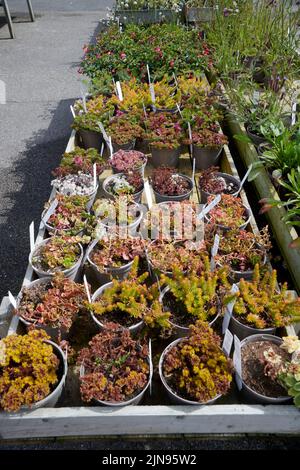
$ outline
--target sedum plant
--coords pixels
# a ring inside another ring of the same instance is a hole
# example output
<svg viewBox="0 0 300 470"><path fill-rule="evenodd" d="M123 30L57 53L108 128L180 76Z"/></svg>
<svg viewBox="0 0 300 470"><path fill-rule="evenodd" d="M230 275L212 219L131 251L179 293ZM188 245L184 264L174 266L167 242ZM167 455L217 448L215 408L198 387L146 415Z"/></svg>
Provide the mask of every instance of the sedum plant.
<svg viewBox="0 0 300 470"><path fill-rule="evenodd" d="M38 269L51 273L71 268L78 260L81 254L80 241L85 241L85 239L81 237L59 236L54 236L47 241L47 243L37 247L34 252L32 258L32 264Z"/></svg>
<svg viewBox="0 0 300 470"><path fill-rule="evenodd" d="M164 329L170 328L169 319L170 314L162 311L161 305L158 302L159 292L155 285L149 288L145 282L149 275L147 271L138 277L138 257L134 261L133 266L127 278L121 281L117 280L112 280L112 287L106 288L97 301L88 305L89 310L99 317L105 323L117 322L126 327L136 324L137 322L144 321L149 327L160 326Z"/></svg>
<svg viewBox="0 0 300 470"><path fill-rule="evenodd" d="M80 390L83 401L88 402L94 399L110 402L120 402L129 400L139 394L144 388L148 382L150 373L149 354L149 350L146 344L132 338L129 331L125 329L120 330L111 328L93 337L87 348L84 348L79 352L77 364L84 367L84 375L80 377Z"/></svg>
<svg viewBox="0 0 300 470"><path fill-rule="evenodd" d="M100 239L90 255L91 261L95 263L98 269L101 271L108 267L113 267L115 268L123 266L134 260L134 258L144 256L144 252L146 243L142 238L136 237L121 238L117 237L104 237L106 238Z"/></svg>
<svg viewBox="0 0 300 470"><path fill-rule="evenodd" d="M235 197L231 195L226 194L222 194L221 200L209 213L208 218L210 223L214 225L221 225L228 228L233 229L238 228L243 225L246 221L248 217L245 207L240 197ZM215 196L208 196L207 202L210 203L215 199Z"/></svg>
<svg viewBox="0 0 300 470"><path fill-rule="evenodd" d="M22 296L18 307L15 311L15 313L34 325L48 326L55 328L63 329L67 331L71 328L73 322L86 301L86 294L84 286L64 277L62 273L58 273L51 279L27 288L26 286L22 290Z"/></svg>
<svg viewBox="0 0 300 470"><path fill-rule="evenodd" d="M124 145L135 140L143 135L143 129L140 124L138 120L134 115L130 114L122 114L122 115L114 117L110 122L107 128L107 133L112 137L112 142L118 145Z"/></svg>
<svg viewBox="0 0 300 470"><path fill-rule="evenodd" d="M51 345L44 342L49 338L45 332L41 330L34 330L23 336L15 334L6 337L0 340L0 405L2 409L8 412L12 412L19 411L22 406L30 406L46 397L50 394L58 380L57 372L59 365L59 361Z"/></svg>
<svg viewBox="0 0 300 470"><path fill-rule="evenodd" d="M155 272L161 273L172 272L175 265L184 272L186 272L191 269L201 269L203 264L202 259L202 255L204 248L202 244L198 248L198 245L194 246L193 243L185 240L179 241L175 241L163 239L157 239L149 245L147 252L149 260Z"/></svg>
<svg viewBox="0 0 300 470"><path fill-rule="evenodd" d="M177 267L173 269L171 278L163 274L161 276L161 283L169 287L169 292L171 295L171 302L175 300L175 307L178 313L177 318L183 321L186 325L197 320L210 321L221 311L222 300L226 292L230 291L230 285L227 278L227 269L223 268L215 271L211 271L209 258L204 256L203 269L199 274L192 272L187 276Z"/></svg>
<svg viewBox="0 0 300 470"><path fill-rule="evenodd" d="M120 150L113 154L109 162L111 166L119 172L123 172L134 171L139 170L147 161L146 155L141 152L133 150L130 151Z"/></svg>
<svg viewBox="0 0 300 470"><path fill-rule="evenodd" d="M160 167L153 170L151 177L151 181L153 188L156 192L160 194L172 196L176 196L183 195L191 191L191 184L189 180L182 175L178 174L177 170L173 168L165 167Z"/></svg>
<svg viewBox="0 0 300 470"><path fill-rule="evenodd" d="M226 304L234 298L235 302L233 309L233 314L236 319L242 323L258 329L271 328L279 328L300 320L300 298L294 299L293 295L287 291L287 283L283 284L280 291L277 286L277 273L275 269L271 272L267 271L263 274L260 272L259 265L256 265L254 269L253 281L247 281L243 279L239 282L239 291L235 294L231 294L224 300Z"/></svg>
<svg viewBox="0 0 300 470"><path fill-rule="evenodd" d="M96 162L96 171L98 176L102 173L106 165L103 157L101 157L96 149L92 148L85 150L79 147L75 147L75 148L72 152L64 153L59 167L56 168L53 172L53 176L60 178L65 176L69 174L77 174L81 172L85 174L93 174L93 166Z"/></svg>
<svg viewBox="0 0 300 470"><path fill-rule="evenodd" d="M198 320L195 325L192 325L190 333L188 337L183 339L169 350L166 355L163 362L163 374L167 383L174 393L185 399L196 401L200 403L204 403L214 398L220 394L225 394L229 391L232 378L232 367L231 362L221 350L221 338L213 332L207 323Z"/></svg>
<svg viewBox="0 0 300 470"><path fill-rule="evenodd" d="M70 235L76 235L80 232L85 229L86 225L90 218L90 216L86 208L89 198L88 196L65 196L57 193L56 198L58 203L53 214L52 213L46 223L53 228L54 233L58 233ZM47 203L45 207L46 211L49 208L51 203Z"/></svg>

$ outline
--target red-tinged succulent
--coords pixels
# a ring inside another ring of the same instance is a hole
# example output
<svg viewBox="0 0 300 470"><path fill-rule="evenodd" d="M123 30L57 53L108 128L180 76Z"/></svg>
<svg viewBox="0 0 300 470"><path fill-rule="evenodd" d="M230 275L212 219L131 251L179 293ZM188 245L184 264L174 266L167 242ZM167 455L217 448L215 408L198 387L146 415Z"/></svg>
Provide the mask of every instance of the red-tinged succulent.
<svg viewBox="0 0 300 470"><path fill-rule="evenodd" d="M101 174L105 168L106 164L104 159L101 157L96 149L92 148L85 150L79 147L75 147L74 151L68 153L64 153L59 167L58 167L52 172L54 176L59 178L65 176L69 174L77 174L81 172L85 174L93 174L93 166L96 162L96 169L97 175Z"/></svg>
<svg viewBox="0 0 300 470"><path fill-rule="evenodd" d="M89 402L93 399L109 402L120 402L129 400L137 395L144 389L148 382L150 373L149 354L149 350L147 344L133 339L130 335L129 331L125 329L120 330L111 328L93 337L88 347L81 350L78 357L78 365L84 366L84 375L79 378L81 383L80 390L83 401Z"/></svg>
<svg viewBox="0 0 300 470"><path fill-rule="evenodd" d="M246 209L242 202L241 198L232 196L233 195L222 194L220 202L209 212L208 217L210 223L214 225L220 225L229 228L233 229L241 227L246 221L248 217L248 214ZM214 200L215 196L208 196L208 203L210 203Z"/></svg>
<svg viewBox="0 0 300 470"><path fill-rule="evenodd" d="M134 171L141 168L145 164L147 160L146 155L141 152L133 150L126 151L124 150L119 150L118 152L114 153L110 160L110 165L114 168L119 172L123 172Z"/></svg>
<svg viewBox="0 0 300 470"><path fill-rule="evenodd" d="M192 190L191 186L190 181L183 176L177 173L176 169L172 168L165 167L161 167L156 169L152 171L151 181L153 188L157 193L165 195L174 196L182 195L187 193Z"/></svg>
<svg viewBox="0 0 300 470"><path fill-rule="evenodd" d="M60 236L54 236L44 244L36 247L32 257L32 263L37 269L41 269L42 271L51 273L71 268L78 260L81 254L81 250L79 244L82 239L81 237Z"/></svg>
<svg viewBox="0 0 300 470"><path fill-rule="evenodd" d="M41 325L61 329L68 331L71 327L78 313L83 307L84 302L86 302L86 294L84 286L64 277L61 273L57 273L52 279L41 282L30 287L24 287L22 290L22 296L18 307L15 313L34 325Z"/></svg>
<svg viewBox="0 0 300 470"><path fill-rule="evenodd" d="M136 237L129 237L125 239L114 237L100 239L90 255L91 261L96 264L100 271L104 271L108 267L120 267L134 260L135 256L144 256L144 252L146 243L142 238Z"/></svg>
<svg viewBox="0 0 300 470"><path fill-rule="evenodd" d="M52 213L46 223L51 226L53 233L63 233L69 235L76 235L85 228L90 216L86 208L89 198L88 196L66 196L57 194L56 198L58 203L53 214ZM50 203L46 203L45 209L49 209Z"/></svg>

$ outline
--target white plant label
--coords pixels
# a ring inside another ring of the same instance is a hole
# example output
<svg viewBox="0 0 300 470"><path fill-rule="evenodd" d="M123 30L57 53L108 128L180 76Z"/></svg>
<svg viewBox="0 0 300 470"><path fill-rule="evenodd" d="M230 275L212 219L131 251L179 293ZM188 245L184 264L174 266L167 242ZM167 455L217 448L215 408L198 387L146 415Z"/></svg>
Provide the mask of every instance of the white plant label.
<svg viewBox="0 0 300 470"><path fill-rule="evenodd" d="M181 117L182 119L183 117L180 107L178 103L176 103L176 106L179 113Z"/></svg>
<svg viewBox="0 0 300 470"><path fill-rule="evenodd" d="M96 190L97 184L97 165L95 162L93 165L93 179L94 187Z"/></svg>
<svg viewBox="0 0 300 470"><path fill-rule="evenodd" d="M215 259L214 259L218 252L220 240L220 236L217 234L216 233L214 240L213 246L211 250L211 270L214 270L215 268Z"/></svg>
<svg viewBox="0 0 300 470"><path fill-rule="evenodd" d="M87 295L87 297L90 304L91 302L91 297L89 287L87 282L86 275L84 275L83 280L84 280L84 284Z"/></svg>
<svg viewBox="0 0 300 470"><path fill-rule="evenodd" d="M56 208L58 204L58 200L56 199L54 199L42 219L42 222L45 223L49 220L50 216L54 213Z"/></svg>
<svg viewBox="0 0 300 470"><path fill-rule="evenodd" d="M192 179L194 183L195 178L196 162L195 158L193 158L192 165Z"/></svg>
<svg viewBox="0 0 300 470"><path fill-rule="evenodd" d="M83 265L86 261L89 255L98 242L102 237L103 236L97 236L97 237L88 247L84 256L82 264ZM105 230L103 234L104 236L105 232Z"/></svg>
<svg viewBox="0 0 300 470"><path fill-rule="evenodd" d="M258 104L260 100L260 93L258 91L254 91L253 94L253 96L252 100L254 105L258 105Z"/></svg>
<svg viewBox="0 0 300 470"><path fill-rule="evenodd" d="M150 186L148 179L145 179L144 182L144 188L147 204L149 209L151 209L152 205L153 205L152 200L152 196Z"/></svg>
<svg viewBox="0 0 300 470"><path fill-rule="evenodd" d="M83 104L84 112L87 113L87 109L86 98L83 94L82 98Z"/></svg>
<svg viewBox="0 0 300 470"><path fill-rule="evenodd" d="M9 300L11 304L14 308L15 309L17 309L17 303L15 298L9 290L8 293Z"/></svg>
<svg viewBox="0 0 300 470"><path fill-rule="evenodd" d="M103 156L104 148L104 143L101 144L100 156Z"/></svg>
<svg viewBox="0 0 300 470"><path fill-rule="evenodd" d="M296 114L297 108L297 104L295 101L292 105L292 123L291 121L292 126L295 125L296 121Z"/></svg>
<svg viewBox="0 0 300 470"><path fill-rule="evenodd" d="M76 117L74 109L72 105L70 105L70 109L73 117L74 119Z"/></svg>
<svg viewBox="0 0 300 470"><path fill-rule="evenodd" d="M115 93L116 95L117 93L116 83L113 77L112 79Z"/></svg>
<svg viewBox="0 0 300 470"><path fill-rule="evenodd" d="M29 227L30 246L31 251L33 251L33 250L35 246L34 228L34 222L32 221Z"/></svg>
<svg viewBox="0 0 300 470"><path fill-rule="evenodd" d="M226 329L226 330L222 346L222 350L223 350L227 357L231 356L230 355L231 350L233 341L233 336L229 329Z"/></svg>
<svg viewBox="0 0 300 470"><path fill-rule="evenodd" d="M174 72L173 71L173 76L176 87L178 88L178 83L177 78Z"/></svg>
<svg viewBox="0 0 300 470"><path fill-rule="evenodd" d="M240 184L239 190L237 194L239 194L241 191L251 171L253 166L251 163L250 165Z"/></svg>
<svg viewBox="0 0 300 470"><path fill-rule="evenodd" d="M223 320L222 329L222 334L226 334L225 333L229 326L230 320L232 316L233 308L235 303L235 299L229 303L226 307L226 309ZM234 283L231 290L231 294L232 293L238 292L239 289L237 285L235 284Z"/></svg>
<svg viewBox="0 0 300 470"><path fill-rule="evenodd" d="M202 220L206 214L207 215L221 200L221 196L222 195L218 194L211 203L210 203L206 206L198 216L199 220Z"/></svg>
<svg viewBox="0 0 300 470"><path fill-rule="evenodd" d="M109 144L109 138L106 132L102 123L100 122L98 122L98 125L100 129L104 139L107 144L108 146Z"/></svg>
<svg viewBox="0 0 300 470"><path fill-rule="evenodd" d="M123 94L120 81L117 81L116 84L117 94L120 101L123 101Z"/></svg>
<svg viewBox="0 0 300 470"><path fill-rule="evenodd" d="M242 374L241 355L241 349L240 342L239 338L235 335L234 336L234 360L233 360L236 373L236 381L238 389L241 390L242 388Z"/></svg>
<svg viewBox="0 0 300 470"><path fill-rule="evenodd" d="M155 103L156 100L155 96L155 92L153 82L152 84L151 79L149 67L147 63L147 71L148 77L149 87L152 103Z"/></svg>
<svg viewBox="0 0 300 470"><path fill-rule="evenodd" d="M149 339L149 353L150 371L150 383L149 387L150 397L152 394L152 381L153 371L152 354L152 346L151 339Z"/></svg>
<svg viewBox="0 0 300 470"><path fill-rule="evenodd" d="M145 119L147 119L147 114L146 109L143 101L142 106L143 104L143 110Z"/></svg>
<svg viewBox="0 0 300 470"><path fill-rule="evenodd" d="M192 134L190 122L186 123L188 124L188 128L189 138L192 142ZM190 152L192 159L193 157L193 146L191 141L190 146Z"/></svg>
<svg viewBox="0 0 300 470"><path fill-rule="evenodd" d="M108 144L110 152L110 156L112 159L113 153L113 149L111 136L109 136L109 142Z"/></svg>

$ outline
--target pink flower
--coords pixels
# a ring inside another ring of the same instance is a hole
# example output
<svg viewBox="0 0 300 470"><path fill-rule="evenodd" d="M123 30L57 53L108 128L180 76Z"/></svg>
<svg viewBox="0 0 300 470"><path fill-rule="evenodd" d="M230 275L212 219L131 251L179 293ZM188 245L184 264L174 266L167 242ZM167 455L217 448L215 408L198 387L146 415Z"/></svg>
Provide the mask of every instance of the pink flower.
<svg viewBox="0 0 300 470"><path fill-rule="evenodd" d="M126 57L126 55L123 51L120 55L120 57L123 61Z"/></svg>
<svg viewBox="0 0 300 470"><path fill-rule="evenodd" d="M169 63L170 67L173 68L175 63L174 60L171 60Z"/></svg>

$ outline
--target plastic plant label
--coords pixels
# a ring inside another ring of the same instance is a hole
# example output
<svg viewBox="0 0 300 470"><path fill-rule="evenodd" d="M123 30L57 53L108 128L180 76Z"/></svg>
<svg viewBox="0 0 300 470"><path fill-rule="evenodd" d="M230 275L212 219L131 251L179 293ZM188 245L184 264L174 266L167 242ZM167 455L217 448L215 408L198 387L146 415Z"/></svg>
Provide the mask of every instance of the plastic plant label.
<svg viewBox="0 0 300 470"><path fill-rule="evenodd" d="M174 72L173 71L173 76L176 87L178 88L178 83L177 78Z"/></svg>
<svg viewBox="0 0 300 470"><path fill-rule="evenodd" d="M100 156L103 156L104 148L104 143L101 144Z"/></svg>
<svg viewBox="0 0 300 470"><path fill-rule="evenodd" d="M56 199L54 199L51 204L50 206L44 215L42 219L42 222L45 223L49 220L50 216L54 213L56 208L58 204L58 200Z"/></svg>
<svg viewBox="0 0 300 470"><path fill-rule="evenodd" d="M152 205L153 205L152 200L152 196L150 186L148 179L145 179L144 182L144 188L147 204L149 209L151 209Z"/></svg>
<svg viewBox="0 0 300 470"><path fill-rule="evenodd" d="M252 170L253 166L251 163L250 165L240 184L239 191L239 193L242 189L248 177Z"/></svg>
<svg viewBox="0 0 300 470"><path fill-rule="evenodd" d="M216 234L214 239L214 243L212 248L211 251L211 269L214 270L215 268L215 259L214 259L218 252L220 240L220 236L217 234Z"/></svg>
<svg viewBox="0 0 300 470"><path fill-rule="evenodd" d="M154 86L152 82L151 83L151 79L149 67L147 63L147 71L148 77L149 87L152 103L155 103L156 100Z"/></svg>
<svg viewBox="0 0 300 470"><path fill-rule="evenodd" d="M230 355L231 350L233 341L233 336L229 329L226 329L224 338L222 346L223 353L224 352L228 358Z"/></svg>
<svg viewBox="0 0 300 470"><path fill-rule="evenodd" d="M9 290L8 293L9 300L11 304L14 308L15 309L17 309L17 303L15 298Z"/></svg>
<svg viewBox="0 0 300 470"><path fill-rule="evenodd" d="M91 297L89 287L87 282L86 275L84 275L83 280L84 280L84 284L88 299L89 303L91 303Z"/></svg>
<svg viewBox="0 0 300 470"><path fill-rule="evenodd" d="M198 219L201 220L205 217L204 216L208 214L221 200L221 196L222 195L218 194L211 203L210 203L205 207L204 208L200 214L198 215Z"/></svg>
<svg viewBox="0 0 300 470"><path fill-rule="evenodd" d="M234 353L233 362L236 374L236 381L238 389L241 390L242 388L242 376L241 355L241 349L240 342L239 338L235 335L234 336Z"/></svg>
<svg viewBox="0 0 300 470"><path fill-rule="evenodd" d="M30 244L30 248L32 252L35 246L34 228L34 222L32 221L29 227L29 232Z"/></svg>
<svg viewBox="0 0 300 470"><path fill-rule="evenodd" d="M100 129L104 139L107 144L108 146L109 144L109 138L106 132L102 123L100 122L98 122L98 125Z"/></svg>
<svg viewBox="0 0 300 470"><path fill-rule="evenodd" d="M97 184L97 165L95 162L93 165L93 181L94 187L96 190Z"/></svg>
<svg viewBox="0 0 300 470"><path fill-rule="evenodd" d="M147 119L147 114L146 109L143 101L143 110L145 119Z"/></svg>
<svg viewBox="0 0 300 470"><path fill-rule="evenodd" d="M123 101L123 94L120 81L117 81L116 84L117 94L120 101Z"/></svg>
<svg viewBox="0 0 300 470"><path fill-rule="evenodd" d="M74 119L76 117L74 109L72 105L70 105L70 109L73 117Z"/></svg>
<svg viewBox="0 0 300 470"><path fill-rule="evenodd" d="M258 105L258 104L260 100L260 93L258 91L254 91L253 94L252 100L254 105Z"/></svg>
<svg viewBox="0 0 300 470"><path fill-rule="evenodd" d="M227 305L223 320L222 329L222 334L226 334L225 333L229 326L230 320L232 315L233 309L235 303L235 299ZM237 285L235 284L233 284L231 291L231 293L234 293L238 291L239 290Z"/></svg>
<svg viewBox="0 0 300 470"><path fill-rule="evenodd" d="M183 117L180 107L178 103L176 103L176 106L179 113L181 117L182 119Z"/></svg>
<svg viewBox="0 0 300 470"><path fill-rule="evenodd" d="M102 237L103 236L97 236L93 242L91 243L90 244L87 249L83 259L82 266L85 263L89 255L98 242ZM103 237L105 233L105 231L104 230Z"/></svg>
<svg viewBox="0 0 300 470"><path fill-rule="evenodd" d="M297 108L297 104L295 101L292 105L292 119L291 124L292 126L295 125L296 121L296 114Z"/></svg>
<svg viewBox="0 0 300 470"><path fill-rule="evenodd" d="M152 346L151 339L149 339L149 353L150 371L150 383L149 387L150 397L152 394L152 379L153 371L152 354Z"/></svg>

